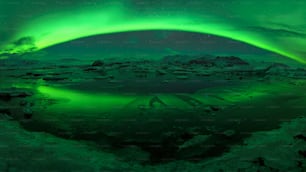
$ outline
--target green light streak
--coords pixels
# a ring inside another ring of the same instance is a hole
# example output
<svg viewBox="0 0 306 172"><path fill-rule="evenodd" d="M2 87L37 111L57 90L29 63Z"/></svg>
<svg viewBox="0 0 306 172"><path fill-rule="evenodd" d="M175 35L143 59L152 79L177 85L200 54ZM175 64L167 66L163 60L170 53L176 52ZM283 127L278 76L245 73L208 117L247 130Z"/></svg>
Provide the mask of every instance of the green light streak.
<svg viewBox="0 0 306 172"><path fill-rule="evenodd" d="M259 36L252 33L248 33L239 31L235 31L233 27L221 23L221 24L205 22L207 24L193 24L187 19L179 19L179 20L163 18L162 20L156 19L151 19L150 18L143 20L138 20L131 22L123 22L119 24L103 24L103 22L97 26L93 25L93 26L88 25L84 22L81 21L80 23L85 23L83 26L79 24L75 27L67 27L71 24L59 26L53 33L51 30L50 34L45 35L38 38L36 42L36 46L40 49L44 48L60 43L83 37L95 35L112 33L121 32L136 31L147 30L176 30L183 31L196 32L206 34L211 34L224 37L230 38L239 41L247 43L257 47L271 51L294 59L301 62L305 62L301 59L300 59L293 54L287 52L280 49L264 40L258 40ZM47 30L48 25L43 24L41 30ZM36 29L31 32L25 34L29 35L33 35L37 31Z"/></svg>
<svg viewBox="0 0 306 172"><path fill-rule="evenodd" d="M227 8L227 12L235 17L224 16L224 9L210 9L209 3L201 4L205 10L184 9L181 3L174 10L165 12L161 10L159 6L143 13L133 5L124 0L112 5L99 4L94 8L81 8L77 7L69 11L60 11L56 13L42 15L28 22L20 28L12 40L17 40L24 37L32 37L35 41L35 45L39 50L50 46L80 38L95 35L122 32L150 30L175 30L217 35L246 43L263 49L289 57L300 62L305 63L306 61L303 56L304 53L295 47L306 47L306 37L296 36L291 35L295 33L305 34L300 27L296 30L284 30L289 28L288 22L293 25L298 24L303 28L304 21L300 18L305 14L305 10L303 11L300 3L286 3L291 7L297 9L294 13L282 7L278 7L275 3L270 3L263 1L256 3L248 2L241 3L237 0L237 3L232 3L222 2ZM16 53L25 52L31 47L21 46L13 47L8 44L9 53ZM274 15L280 15L278 8L288 12L288 16L294 17L294 20L289 17L282 18L286 21L279 20L281 18ZM246 10L248 6L252 5L252 9ZM270 13L267 12L263 9L270 9ZM288 36L283 34L285 33L292 34ZM273 33L267 34L271 29ZM256 15L260 12L263 15ZM252 26L259 29L252 29Z"/></svg>

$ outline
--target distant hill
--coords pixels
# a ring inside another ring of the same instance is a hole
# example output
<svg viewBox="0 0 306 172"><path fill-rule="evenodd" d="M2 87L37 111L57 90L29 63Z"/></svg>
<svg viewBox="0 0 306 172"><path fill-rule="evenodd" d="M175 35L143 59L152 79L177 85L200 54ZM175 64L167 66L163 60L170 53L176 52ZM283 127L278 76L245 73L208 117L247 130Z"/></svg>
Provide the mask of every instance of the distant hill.
<svg viewBox="0 0 306 172"><path fill-rule="evenodd" d="M228 67L240 65L249 65L249 63L245 61L238 57L232 56L217 56L214 60L217 65L219 66L223 66Z"/></svg>
<svg viewBox="0 0 306 172"><path fill-rule="evenodd" d="M177 54L179 55L172 55L164 56L161 60L162 62L171 63L189 63L189 61L199 59L211 59L215 57L210 55L195 56L185 55L181 55Z"/></svg>
<svg viewBox="0 0 306 172"><path fill-rule="evenodd" d="M240 65L238 66L245 65L249 65L249 63L245 61L238 57L234 56L219 56L205 55L199 56L179 55L170 55L172 56L167 56L163 57L161 61L167 63L183 63L193 65L215 66L222 67L228 67L235 66Z"/></svg>

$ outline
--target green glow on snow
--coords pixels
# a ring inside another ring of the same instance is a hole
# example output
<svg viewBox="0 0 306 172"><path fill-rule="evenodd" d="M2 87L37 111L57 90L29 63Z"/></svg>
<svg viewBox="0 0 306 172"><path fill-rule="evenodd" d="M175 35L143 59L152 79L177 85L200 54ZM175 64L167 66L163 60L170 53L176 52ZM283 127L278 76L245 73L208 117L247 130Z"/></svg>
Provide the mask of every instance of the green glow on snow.
<svg viewBox="0 0 306 172"><path fill-rule="evenodd" d="M124 94L102 93L98 93L96 94L83 92L75 90L70 90L61 88L57 88L48 86L39 86L37 89L39 93L48 97L49 98L54 99L58 101L57 103L47 108L50 109L55 109L55 111L59 109L62 111L72 111L77 113L86 112L85 114L88 114L88 112L103 112L105 113L120 110L127 108L127 110L134 110L138 109L140 105L144 107L149 107L150 101L155 95L132 95ZM244 86L241 86L242 90L237 89L230 92L222 92L222 90L216 89L217 90L212 89L209 93L213 93L216 92L215 95L222 97L229 102L221 102L213 97L208 97L203 95L208 91L203 92L199 92L195 94L185 94L188 96L195 98L200 101L205 105L209 105L214 103L221 104L227 104L243 102L250 100L250 95L253 98L258 98L268 96L267 90L280 89L279 86L265 86L255 85L248 88L244 88ZM169 107L176 107L179 109L183 109L194 108L189 103L177 98L175 94L160 93L156 95Z"/></svg>
<svg viewBox="0 0 306 172"><path fill-rule="evenodd" d="M124 96L109 94L88 94L76 91L56 88L44 86L40 86L36 89L41 93L44 94L51 98L64 101L63 102L63 104L57 104L59 105L62 110L67 109L89 109L95 111L99 111L103 112L105 110L113 110L115 105L118 108L122 107L135 98L131 96Z"/></svg>

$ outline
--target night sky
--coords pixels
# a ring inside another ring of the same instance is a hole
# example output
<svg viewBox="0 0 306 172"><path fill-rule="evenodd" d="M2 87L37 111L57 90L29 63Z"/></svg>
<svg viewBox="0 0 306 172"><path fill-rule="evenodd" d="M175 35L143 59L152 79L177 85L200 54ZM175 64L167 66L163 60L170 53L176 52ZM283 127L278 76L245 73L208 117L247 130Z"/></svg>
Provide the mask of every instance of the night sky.
<svg viewBox="0 0 306 172"><path fill-rule="evenodd" d="M172 30L194 32L202 34L187 35L186 42L199 42L199 37L212 36L212 38L206 40L215 43L208 46L204 43L206 52L219 54L228 53L247 53L260 54L260 51L240 43L222 44L225 40L235 40L303 62L306 62L306 1L302 0L256 0L194 0L190 1L182 0L160 0L150 1L130 0L110 1L76 0L72 1L64 0L40 1L19 0L15 1L0 1L0 54L21 54L27 52L35 51L59 44L66 46L70 44L60 44L66 42L86 37L105 34L116 37L113 33L122 32L154 30ZM161 41L164 46L184 35L179 32L174 33L164 32L134 32L130 40L134 45L139 44L138 48L149 48L148 52L155 48L150 44L143 44L143 40L138 39ZM188 53L188 49L194 53L200 48L186 43L186 46L166 46L162 51L171 53L184 52ZM91 37L91 42L103 39L100 35L95 38ZM88 46L93 46L90 51L98 47L88 42ZM118 42L113 42L115 47L119 47ZM229 39L220 38L214 36L221 36ZM231 49L229 45L235 45Z"/></svg>
<svg viewBox="0 0 306 172"><path fill-rule="evenodd" d="M83 59L105 59L109 58L114 59L127 59L131 58L140 59L150 59L157 60L168 55L181 55L200 56L205 55L238 56L245 59L263 57L270 57L265 60L285 60L286 58L271 52L237 41L222 37L206 34L196 33L192 32L176 31L146 30L148 31L140 31L116 33L102 35L92 36L58 44L41 50L45 54L45 58L60 59L78 58Z"/></svg>

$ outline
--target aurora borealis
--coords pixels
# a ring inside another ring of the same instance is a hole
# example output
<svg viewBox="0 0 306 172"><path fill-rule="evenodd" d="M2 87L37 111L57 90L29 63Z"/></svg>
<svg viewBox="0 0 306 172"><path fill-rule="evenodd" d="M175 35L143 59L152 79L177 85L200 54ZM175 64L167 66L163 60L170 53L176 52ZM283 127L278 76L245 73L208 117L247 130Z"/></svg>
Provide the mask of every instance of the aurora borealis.
<svg viewBox="0 0 306 172"><path fill-rule="evenodd" d="M249 1L238 0L228 1L224 0L214 1L157 1L147 2L135 0L129 1L125 0L117 1L86 1L82 0L74 1L49 1L39 2L22 0L14 3L6 1L0 3L1 48L0 50L1 54L6 54L21 53L38 50L58 44L76 39L95 35L122 32L146 30L173 30L195 32L220 36L243 42L296 60L300 62L306 62L304 46L306 45L306 16L305 1L298 0L290 1L281 0L279 1Z"/></svg>

